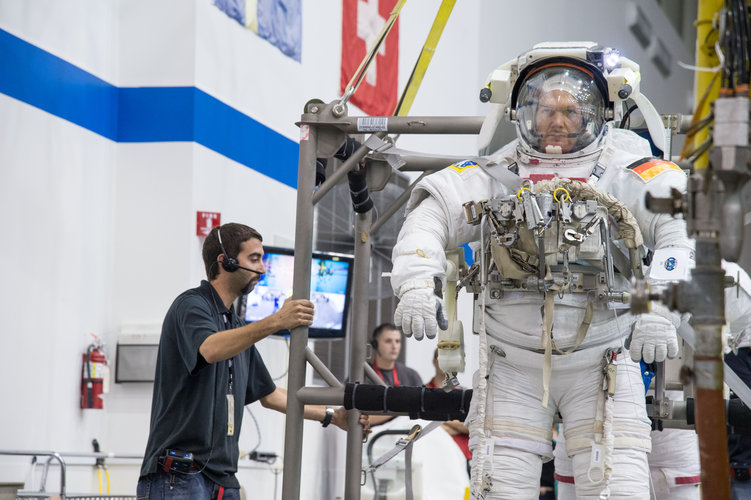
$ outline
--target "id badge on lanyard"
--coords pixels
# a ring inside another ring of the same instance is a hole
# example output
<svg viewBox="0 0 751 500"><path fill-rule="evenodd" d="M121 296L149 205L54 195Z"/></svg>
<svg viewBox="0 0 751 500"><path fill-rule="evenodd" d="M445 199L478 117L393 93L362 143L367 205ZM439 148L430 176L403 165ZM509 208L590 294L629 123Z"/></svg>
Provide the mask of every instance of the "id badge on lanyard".
<svg viewBox="0 0 751 500"><path fill-rule="evenodd" d="M234 398L232 394L226 394L227 402L228 415L227 430L227 436L234 436Z"/></svg>
<svg viewBox="0 0 751 500"><path fill-rule="evenodd" d="M234 397L232 389L233 385L233 360L229 358L228 362L229 376L228 393L226 394L227 404L227 436L234 436L234 410L235 408Z"/></svg>

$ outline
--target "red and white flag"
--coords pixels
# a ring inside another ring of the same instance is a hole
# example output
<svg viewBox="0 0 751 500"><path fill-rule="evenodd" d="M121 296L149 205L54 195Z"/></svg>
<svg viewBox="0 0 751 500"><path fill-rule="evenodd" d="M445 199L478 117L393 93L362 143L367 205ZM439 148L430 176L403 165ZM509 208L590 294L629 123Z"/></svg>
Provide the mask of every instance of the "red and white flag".
<svg viewBox="0 0 751 500"><path fill-rule="evenodd" d="M340 81L341 93L345 92L347 85L380 32L398 0L343 0L342 31L342 52ZM358 89L349 101L371 116L387 116L393 114L397 104L398 94L398 65L399 25L398 18L376 55Z"/></svg>

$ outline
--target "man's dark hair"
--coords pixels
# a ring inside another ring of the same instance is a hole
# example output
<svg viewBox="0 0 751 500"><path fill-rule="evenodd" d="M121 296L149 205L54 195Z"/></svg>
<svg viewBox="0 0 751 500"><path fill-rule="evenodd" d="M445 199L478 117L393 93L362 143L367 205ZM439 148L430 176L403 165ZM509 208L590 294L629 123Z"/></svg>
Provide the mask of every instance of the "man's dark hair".
<svg viewBox="0 0 751 500"><path fill-rule="evenodd" d="M216 278L219 272L217 257L223 253L218 239L217 232L221 229L221 237L223 246L229 257L237 258L242 243L254 238L262 242L262 237L260 233L251 227L237 223L228 223L213 228L204 241L202 253L208 280L210 281Z"/></svg>
<svg viewBox="0 0 751 500"><path fill-rule="evenodd" d="M400 331L393 323L386 322L381 324L374 329L372 336L372 340L374 344L377 344L379 338L381 334L385 331L395 330Z"/></svg>

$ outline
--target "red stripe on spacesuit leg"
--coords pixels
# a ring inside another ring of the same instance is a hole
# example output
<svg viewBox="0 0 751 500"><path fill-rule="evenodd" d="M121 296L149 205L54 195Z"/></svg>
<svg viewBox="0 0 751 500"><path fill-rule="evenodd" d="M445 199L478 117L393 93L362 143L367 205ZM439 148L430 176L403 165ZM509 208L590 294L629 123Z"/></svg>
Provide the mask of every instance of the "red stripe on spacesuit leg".
<svg viewBox="0 0 751 500"><path fill-rule="evenodd" d="M554 473L554 479L562 483L573 484L575 484L575 478L572 476L567 476L561 475L557 473Z"/></svg>
<svg viewBox="0 0 751 500"><path fill-rule="evenodd" d="M701 478L700 474L695 476L676 477L674 481L676 485L697 484L701 483Z"/></svg>

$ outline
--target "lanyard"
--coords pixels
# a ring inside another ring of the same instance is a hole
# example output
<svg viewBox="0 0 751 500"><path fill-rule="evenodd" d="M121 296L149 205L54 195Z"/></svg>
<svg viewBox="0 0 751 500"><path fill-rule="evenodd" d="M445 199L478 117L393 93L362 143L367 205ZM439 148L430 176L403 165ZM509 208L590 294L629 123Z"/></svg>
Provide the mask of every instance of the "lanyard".
<svg viewBox="0 0 751 500"><path fill-rule="evenodd" d="M228 390L226 395L227 405L227 436L234 436L235 407L235 403L233 391L233 358L229 358L227 361L228 371ZM232 324L231 317L226 313L222 314L224 320L225 330L231 328ZM223 493L223 489L220 493L220 498Z"/></svg>
<svg viewBox="0 0 751 500"><path fill-rule="evenodd" d="M232 394L233 380L233 358L229 358L228 361L228 394ZM228 314L222 313L223 318L225 326L225 330L230 328L232 322L228 318Z"/></svg>
<svg viewBox="0 0 751 500"><path fill-rule="evenodd" d="M395 366L392 370L393 386L399 386L400 384ZM381 371L375 362L374 362L372 366L378 375L382 380L386 381L386 380Z"/></svg>

